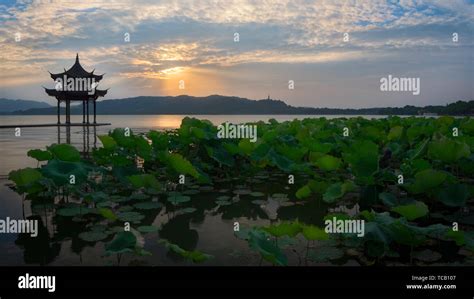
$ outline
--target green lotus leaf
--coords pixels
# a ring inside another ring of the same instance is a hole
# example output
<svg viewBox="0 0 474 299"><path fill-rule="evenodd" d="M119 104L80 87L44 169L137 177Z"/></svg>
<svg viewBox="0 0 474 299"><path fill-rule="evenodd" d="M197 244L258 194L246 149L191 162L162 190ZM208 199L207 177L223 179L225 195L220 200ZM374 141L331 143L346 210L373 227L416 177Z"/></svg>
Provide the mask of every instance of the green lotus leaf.
<svg viewBox="0 0 474 299"><path fill-rule="evenodd" d="M79 162L81 159L80 152L73 146L69 144L53 144L47 148L49 152L51 152L54 158L55 158L62 161L75 162Z"/></svg>
<svg viewBox="0 0 474 299"><path fill-rule="evenodd" d="M428 154L431 158L436 160L440 160L447 163L453 163L457 161L462 158L469 156L471 152L469 147L466 143L450 139L444 138L444 139L433 141L429 144L428 149Z"/></svg>
<svg viewBox="0 0 474 299"><path fill-rule="evenodd" d="M414 141L420 138L423 138L430 137L435 129L435 127L431 124L426 123L422 125L418 124L415 124L409 128L408 129L406 133L407 137L409 141Z"/></svg>
<svg viewBox="0 0 474 299"><path fill-rule="evenodd" d="M188 252L183 256L188 259L195 263L200 263L208 260L212 258L213 258L213 256L196 250Z"/></svg>
<svg viewBox="0 0 474 299"><path fill-rule="evenodd" d="M318 158L315 164L321 169L327 171L331 171L339 169L341 167L342 163L340 159L330 155L325 155L319 158Z"/></svg>
<svg viewBox="0 0 474 299"><path fill-rule="evenodd" d="M469 250L474 252L474 231L464 231L462 232L463 236L463 240L465 245Z"/></svg>
<svg viewBox="0 0 474 299"><path fill-rule="evenodd" d="M403 127L399 126L392 127L387 137L389 141L390 140L395 140L400 139L403 133Z"/></svg>
<svg viewBox="0 0 474 299"><path fill-rule="evenodd" d="M170 196L167 198L168 202L169 202L174 205L178 205L182 203L190 201L192 199L188 196L176 195L172 196Z"/></svg>
<svg viewBox="0 0 474 299"><path fill-rule="evenodd" d="M72 217L81 215L85 215L91 213L92 211L90 208L78 206L70 206L72 207L67 207L59 209L56 212L56 214L67 217Z"/></svg>
<svg viewBox="0 0 474 299"><path fill-rule="evenodd" d="M115 128L110 134L109 132L109 136L113 138L118 145L122 147L131 149L135 147L134 136L132 130L129 129L128 131L122 128ZM130 134L125 134L128 133Z"/></svg>
<svg viewBox="0 0 474 299"><path fill-rule="evenodd" d="M226 166L233 167L235 162L234 159L231 154L228 153L225 149L221 147L215 148L208 146L206 146L206 149L209 156L210 157L219 163Z"/></svg>
<svg viewBox="0 0 474 299"><path fill-rule="evenodd" d="M407 224L402 223L399 219L388 226L391 238L396 242L400 244L417 246L421 244L426 240L425 236L412 229Z"/></svg>
<svg viewBox="0 0 474 299"><path fill-rule="evenodd" d="M262 258L270 262L275 265L287 265L288 261L286 257L279 247L275 246L273 242L269 240L267 236L264 232L257 230L253 230L248 233L248 242L251 249L255 250L261 254Z"/></svg>
<svg viewBox="0 0 474 299"><path fill-rule="evenodd" d="M272 149L268 152L268 158L271 163L280 169L286 172L291 171L292 169L292 165L294 165L293 161L292 161L286 157L278 153Z"/></svg>
<svg viewBox="0 0 474 299"><path fill-rule="evenodd" d="M52 154L48 151L44 151L39 149L31 149L33 150L29 150L27 153L28 156L33 158L39 161L48 161L52 159L53 158Z"/></svg>
<svg viewBox="0 0 474 299"><path fill-rule="evenodd" d="M311 180L307 183L307 187L308 185L312 191L313 192L317 194L324 194L329 186L328 182L322 181Z"/></svg>
<svg viewBox="0 0 474 299"><path fill-rule="evenodd" d="M118 218L113 211L107 208L99 208L98 210L101 215L105 218L114 221L118 219Z"/></svg>
<svg viewBox="0 0 474 299"><path fill-rule="evenodd" d="M457 231L450 230L446 232L446 236L447 238L455 241L456 243L456 245L461 246L465 244L465 239L464 232L459 230Z"/></svg>
<svg viewBox="0 0 474 299"><path fill-rule="evenodd" d="M99 135L97 136L102 143L103 147L107 149L112 149L116 147L117 145L116 141L110 136L106 135Z"/></svg>
<svg viewBox="0 0 474 299"><path fill-rule="evenodd" d="M397 197L393 194L392 193L388 193L382 192L383 193L379 193L379 198L382 202L385 205L389 207L393 207L397 205L398 203Z"/></svg>
<svg viewBox="0 0 474 299"><path fill-rule="evenodd" d="M304 237L308 240L328 240L329 238L328 234L325 231L325 230L315 226L311 225L303 225L302 228L302 233Z"/></svg>
<svg viewBox="0 0 474 299"><path fill-rule="evenodd" d="M135 151L137 155L137 156L141 157L146 160L150 160L151 159L152 147L148 141L142 136L135 136L134 139L135 147Z"/></svg>
<svg viewBox="0 0 474 299"><path fill-rule="evenodd" d="M324 153L318 152L310 152L309 154L309 158L308 158L311 163L316 164L316 163L318 160L320 158L326 155L322 154Z"/></svg>
<svg viewBox="0 0 474 299"><path fill-rule="evenodd" d="M214 191L214 186L201 186L200 188L199 186L199 191L207 192Z"/></svg>
<svg viewBox="0 0 474 299"><path fill-rule="evenodd" d="M391 211L395 212L406 218L407 220L411 221L424 216L428 214L429 210L426 204L420 201L416 201L416 202L412 204L404 205L397 206L392 208Z"/></svg>
<svg viewBox="0 0 474 299"><path fill-rule="evenodd" d="M366 184L371 184L373 181L373 175L379 168L379 161L378 146L374 143L370 141L366 140L364 141L356 141L352 146L350 152L343 155L345 160L349 163L352 171L356 177L361 183Z"/></svg>
<svg viewBox="0 0 474 299"><path fill-rule="evenodd" d="M87 232L83 232L78 235L78 237L82 240L89 242L95 242L103 240L107 238L109 236L105 233L100 231L91 231Z"/></svg>
<svg viewBox="0 0 474 299"><path fill-rule="evenodd" d="M374 221L375 217L375 216L373 212L374 211L370 212L368 210L364 210L359 213L359 218L366 219L364 220L370 221Z"/></svg>
<svg viewBox="0 0 474 299"><path fill-rule="evenodd" d="M290 146L284 143L279 145L276 148L278 153L282 154L282 155L291 160L296 162L301 161L301 160L307 152L309 150L305 147L298 147Z"/></svg>
<svg viewBox="0 0 474 299"><path fill-rule="evenodd" d="M343 184L341 183L335 183L331 185L327 188L327 189L323 196L323 201L327 202L328 203L332 203L336 201L338 199L344 196L345 192L343 188Z"/></svg>
<svg viewBox="0 0 474 299"><path fill-rule="evenodd" d="M318 152L324 154L328 153L332 150L333 146L332 144L328 143L312 142L309 146L311 150L311 151Z"/></svg>
<svg viewBox="0 0 474 299"><path fill-rule="evenodd" d="M200 176L198 172L191 163L185 158L181 155L176 153L172 153L167 156L167 160L170 165L177 173L182 174L188 174L194 177L194 178L198 178Z"/></svg>
<svg viewBox="0 0 474 299"><path fill-rule="evenodd" d="M306 198L310 196L312 191L311 192L311 188L307 185L304 185L304 186L297 190L296 195L297 198L300 199Z"/></svg>
<svg viewBox="0 0 474 299"><path fill-rule="evenodd" d="M446 205L452 207L460 207L465 206L466 202L469 198L470 194L468 186L464 184L454 184L445 187L435 196Z"/></svg>
<svg viewBox="0 0 474 299"><path fill-rule="evenodd" d="M54 159L49 161L47 165L43 166L41 170L44 176L49 178L53 180L55 184L60 186L65 185L70 183L71 175L74 175L75 179L75 185L79 184L87 179L88 171L85 165L81 162L71 162Z"/></svg>
<svg viewBox="0 0 474 299"><path fill-rule="evenodd" d="M110 198L109 198L111 202L118 203L126 202L131 200L131 198L124 196L116 195L112 195L114 196L110 196Z"/></svg>
<svg viewBox="0 0 474 299"><path fill-rule="evenodd" d="M253 152L254 148L254 143L253 143L248 139L241 139L238 144L238 148L240 151L242 153L248 156Z"/></svg>
<svg viewBox="0 0 474 299"><path fill-rule="evenodd" d="M412 224L405 224L408 226L417 233L421 234L434 239L442 239L446 232L451 229L449 226L447 226L440 224L433 224L425 227L421 227L415 224L411 225Z"/></svg>
<svg viewBox="0 0 474 299"><path fill-rule="evenodd" d="M191 261L194 263L200 263L214 257L211 255L209 255L196 250L192 251L188 251L182 248L175 244L168 242L170 241L164 240L160 240L159 242L165 245L170 251L174 252L179 255L186 259Z"/></svg>
<svg viewBox="0 0 474 299"><path fill-rule="evenodd" d="M232 203L231 201L225 200L217 200L214 202L218 205L223 206L231 205Z"/></svg>
<svg viewBox="0 0 474 299"><path fill-rule="evenodd" d="M412 167L413 171L417 173L424 170L432 168L430 163L427 161L423 159L416 159L412 161Z"/></svg>
<svg viewBox="0 0 474 299"><path fill-rule="evenodd" d="M169 138L166 132L161 132L152 130L148 132L147 137L152 141L152 145L155 150L167 150L169 145Z"/></svg>
<svg viewBox="0 0 474 299"><path fill-rule="evenodd" d="M467 120L463 122L460 127L462 131L464 131L472 136L473 134L474 136L474 119L470 117L466 119Z"/></svg>
<svg viewBox="0 0 474 299"><path fill-rule="evenodd" d="M142 193L134 193L130 195L129 199L132 200L137 200L141 201L150 199L150 196L146 194Z"/></svg>
<svg viewBox="0 0 474 299"><path fill-rule="evenodd" d="M134 204L134 208L141 210L145 210L158 209L162 207L162 204L158 202L150 201L146 201L148 202L142 202Z"/></svg>
<svg viewBox="0 0 474 299"><path fill-rule="evenodd" d="M234 190L233 193L237 195L248 195L252 192L251 191L250 189L236 189L238 190Z"/></svg>
<svg viewBox="0 0 474 299"><path fill-rule="evenodd" d="M425 140L417 145L415 149L409 152L409 158L413 160L418 158L422 156L426 151L428 147L429 141L431 139L427 138Z"/></svg>
<svg viewBox="0 0 474 299"><path fill-rule="evenodd" d="M141 221L141 220L145 218L145 216L137 212L133 212L129 211L130 212L121 212L117 215L119 220L120 220L124 222L132 222L136 223Z"/></svg>
<svg viewBox="0 0 474 299"><path fill-rule="evenodd" d="M129 212L134 210L134 208L135 207L126 205L124 206L120 206L117 211L120 212Z"/></svg>
<svg viewBox="0 0 474 299"><path fill-rule="evenodd" d="M134 175L126 177L135 188L151 188L157 190L161 190L162 187L154 175L150 174L141 174L137 175Z"/></svg>
<svg viewBox="0 0 474 299"><path fill-rule="evenodd" d="M98 203L107 201L108 197L108 196L105 192L101 191L97 191L85 195L84 198L84 200L88 203L95 202L93 203Z"/></svg>
<svg viewBox="0 0 474 299"><path fill-rule="evenodd" d="M249 232L253 229L245 228L240 228L238 231L234 231L234 235L238 238L242 240L247 240L248 242L249 236Z"/></svg>
<svg viewBox="0 0 474 299"><path fill-rule="evenodd" d="M222 145L223 147L229 154L234 155L239 154L241 151L241 149L239 149L238 145L234 143L228 142L222 142ZM242 140L244 140L243 138Z"/></svg>
<svg viewBox="0 0 474 299"><path fill-rule="evenodd" d="M262 143L257 146L256 146L251 154L250 158L254 161L259 162L267 157L268 154L271 148L272 147L268 144L266 143Z"/></svg>
<svg viewBox="0 0 474 299"><path fill-rule="evenodd" d="M426 169L419 172L415 175L415 179L414 183L408 186L407 188L411 193L418 194L423 193L429 191L443 183L447 177L446 173L436 170L430 169Z"/></svg>
<svg viewBox="0 0 474 299"><path fill-rule="evenodd" d="M143 233L149 233L156 232L160 229L156 226L150 225L148 226L140 226L136 229L140 232Z"/></svg>
<svg viewBox="0 0 474 299"><path fill-rule="evenodd" d="M276 225L272 225L261 229L275 237L281 237L286 235L290 237L294 237L295 236L302 231L302 227L300 223L296 222L283 222L281 223Z"/></svg>
<svg viewBox="0 0 474 299"><path fill-rule="evenodd" d="M174 212L175 215L181 215L193 213L198 210L195 208L190 207L186 208L180 209Z"/></svg>
<svg viewBox="0 0 474 299"><path fill-rule="evenodd" d="M373 222L372 221L365 224L365 229L364 233L365 233L364 237L365 241L372 241L380 243L387 245L391 242L391 238L389 233L385 226L379 223Z"/></svg>
<svg viewBox="0 0 474 299"><path fill-rule="evenodd" d="M368 140L377 141L383 138L384 134L384 132L382 132L382 130L374 126L366 126L361 128L361 135L364 139Z"/></svg>
<svg viewBox="0 0 474 299"><path fill-rule="evenodd" d="M436 125L443 126L448 126L452 125L455 119L451 116L441 116L436 119L435 120Z"/></svg>
<svg viewBox="0 0 474 299"><path fill-rule="evenodd" d="M198 191L200 190L190 189L188 190L186 190L181 193L184 195L193 195L201 193Z"/></svg>
<svg viewBox="0 0 474 299"><path fill-rule="evenodd" d="M90 230L91 231L95 231L106 232L108 230L108 226L100 224L95 224L90 227L89 226Z"/></svg>
<svg viewBox="0 0 474 299"><path fill-rule="evenodd" d="M13 181L17 186L22 187L27 187L38 182L43 176L41 172L35 169L31 168L24 168L15 171L11 171L9 174L9 180Z"/></svg>
<svg viewBox="0 0 474 299"><path fill-rule="evenodd" d="M105 245L106 253L111 254L117 254L129 252L133 252L137 244L137 239L135 235L131 232L129 231L125 231L123 232L118 232L113 239L113 240Z"/></svg>

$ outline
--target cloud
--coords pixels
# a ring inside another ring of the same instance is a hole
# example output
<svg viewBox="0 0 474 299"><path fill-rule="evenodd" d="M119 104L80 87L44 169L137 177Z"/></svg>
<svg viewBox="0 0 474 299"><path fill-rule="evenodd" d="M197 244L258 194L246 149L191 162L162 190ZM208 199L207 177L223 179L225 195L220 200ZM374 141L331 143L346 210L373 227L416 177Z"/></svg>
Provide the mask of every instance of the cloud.
<svg viewBox="0 0 474 299"><path fill-rule="evenodd" d="M3 87L8 88L22 96L22 90L37 88L38 84L50 84L46 71L57 72L72 65L76 52L80 54L82 64L87 68L96 68L98 73L108 73L103 83L119 91L125 79L132 79L131 83L147 87L136 91L151 94L156 92L157 84L149 80L168 80L185 73L197 74L205 69L210 71L200 77L219 76L217 72L224 72L229 80L244 80L241 74L236 73L239 66L252 68L253 72L285 82L288 75L283 71L276 73L267 66L280 65L283 70L295 66L309 65L313 73L307 75L314 78L323 65L329 65L336 69L339 64L365 64L368 60L374 64L358 71L362 77L373 76L373 70L387 68L392 61L422 60L429 65L412 64L411 68L422 70L434 65L441 67L455 66L460 74L469 73L469 64L465 62L473 48L472 31L474 20L474 6L468 1L407 0L397 1L365 1L249 0L207 1L149 0L127 1L123 0L107 1L90 0L73 2L67 1L27 1L0 5L0 78ZM220 84L229 92L238 95L243 85L229 82ZM461 42L456 44L451 41L452 32L459 32ZM124 33L130 33L130 43L124 42ZM234 42L235 32L240 33L240 42ZM15 42L16 33L21 33L21 41ZM311 90L305 94L309 98L315 92ZM342 40L347 32L349 41ZM437 61L436 57L444 57L442 62ZM208 93L215 93L210 85ZM460 64L455 55L464 61ZM260 69L269 70L260 74ZM232 85L241 86L232 90ZM334 80L342 77L335 75Z"/></svg>

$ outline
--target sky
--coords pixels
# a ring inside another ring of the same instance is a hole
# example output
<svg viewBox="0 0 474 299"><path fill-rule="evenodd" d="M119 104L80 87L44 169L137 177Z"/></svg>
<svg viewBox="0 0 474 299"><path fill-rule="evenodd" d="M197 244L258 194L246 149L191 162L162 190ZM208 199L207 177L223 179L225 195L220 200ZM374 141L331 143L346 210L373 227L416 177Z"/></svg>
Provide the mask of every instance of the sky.
<svg viewBox="0 0 474 299"><path fill-rule="evenodd" d="M84 69L105 75L98 88L110 88L104 100L140 96L155 96L180 95L205 96L215 94L244 97L255 100L270 97L294 106L353 108L369 107L443 105L460 100L474 100L474 48L474 1L453 0L349 1L265 0L147 1L56 0L22 1L1 0L0 5L0 98L36 100L54 104L55 100L47 96L42 86L53 88L54 84L48 72L59 73L73 65L77 52ZM420 95L407 91L380 91L380 80L389 76L400 78L420 78Z"/></svg>

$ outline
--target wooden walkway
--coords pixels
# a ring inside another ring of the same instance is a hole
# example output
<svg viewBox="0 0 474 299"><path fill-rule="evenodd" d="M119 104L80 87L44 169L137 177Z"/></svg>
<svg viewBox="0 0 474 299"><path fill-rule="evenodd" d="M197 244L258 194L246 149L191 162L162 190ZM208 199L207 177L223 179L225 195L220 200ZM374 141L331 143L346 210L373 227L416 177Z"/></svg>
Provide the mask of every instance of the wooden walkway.
<svg viewBox="0 0 474 299"><path fill-rule="evenodd" d="M55 123L53 124L28 124L8 125L0 125L0 129L13 128L17 128L38 127L59 127L57 126L64 127L72 127L89 126L94 127L101 126L105 126L112 125L109 123L88 123L90 124L84 123L73 123L67 124L63 123L59 124Z"/></svg>

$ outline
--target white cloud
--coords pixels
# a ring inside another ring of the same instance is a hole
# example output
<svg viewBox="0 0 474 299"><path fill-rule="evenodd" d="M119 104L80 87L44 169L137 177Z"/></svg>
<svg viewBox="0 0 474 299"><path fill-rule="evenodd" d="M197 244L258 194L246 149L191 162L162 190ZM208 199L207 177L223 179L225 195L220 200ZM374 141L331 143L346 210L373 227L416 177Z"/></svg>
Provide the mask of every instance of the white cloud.
<svg viewBox="0 0 474 299"><path fill-rule="evenodd" d="M80 52L82 65L97 68L98 73L106 72L109 84L122 84L123 78L166 79L174 74L202 68L231 68L239 65L256 64L322 64L336 62L378 60L382 65L385 58L405 54L411 50L415 53L423 53L419 49L434 51L444 48L457 48L444 33L433 30L425 35L418 28L422 27L451 28L463 24L459 29L465 29L466 22L471 26L474 19L474 6L467 1L403 0L396 4L389 1L357 1L253 0L202 1L154 0L76 1L37 2L9 7L0 5L0 78L3 87L40 82L39 74L46 71L57 72L73 63L76 52ZM241 36L242 43L233 43L232 35L235 30L258 36ZM195 24L203 25L206 36L192 34ZM123 43L123 32L131 32L132 42ZM463 46L472 48L472 41L462 35ZM344 43L342 35L346 32L350 34L350 43ZM14 42L14 36L19 31L22 35L21 42ZM181 25L180 30L174 31L172 24ZM50 79L45 76L41 83ZM151 86L148 81L142 84Z"/></svg>

